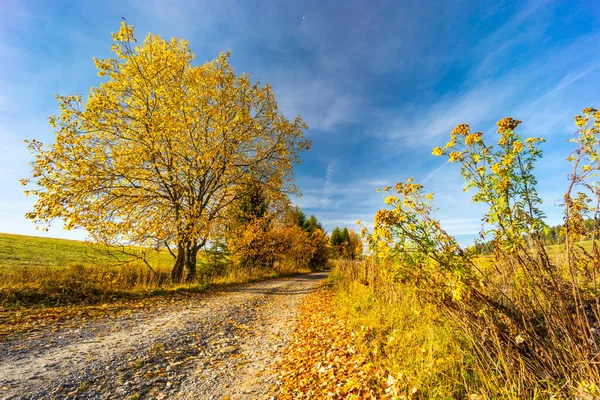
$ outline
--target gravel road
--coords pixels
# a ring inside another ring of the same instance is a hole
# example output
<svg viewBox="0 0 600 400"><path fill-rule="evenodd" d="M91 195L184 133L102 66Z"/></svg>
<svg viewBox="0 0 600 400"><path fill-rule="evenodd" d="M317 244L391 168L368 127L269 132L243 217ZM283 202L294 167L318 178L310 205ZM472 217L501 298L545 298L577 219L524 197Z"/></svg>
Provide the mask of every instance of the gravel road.
<svg viewBox="0 0 600 400"><path fill-rule="evenodd" d="M32 336L22 337L10 337L0 344L0 399L169 399L173 398L194 399L252 399L272 397L276 384L276 365L286 345L288 336L294 328L297 308L304 296L317 286L318 282L326 277L326 272L238 286L222 292L180 300L152 310L135 310L108 318L95 319L80 325L49 327Z"/></svg>

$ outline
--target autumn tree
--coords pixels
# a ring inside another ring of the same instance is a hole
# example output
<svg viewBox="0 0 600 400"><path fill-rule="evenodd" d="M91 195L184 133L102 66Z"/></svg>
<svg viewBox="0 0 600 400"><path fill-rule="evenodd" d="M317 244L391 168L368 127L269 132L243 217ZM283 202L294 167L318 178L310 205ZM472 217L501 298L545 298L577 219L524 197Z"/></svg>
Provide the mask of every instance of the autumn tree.
<svg viewBox="0 0 600 400"><path fill-rule="evenodd" d="M362 255L363 251L363 243L361 238L359 234L351 229L349 231L347 249L347 257L353 260L358 259Z"/></svg>
<svg viewBox="0 0 600 400"><path fill-rule="evenodd" d="M280 240L275 231L277 222L282 216L289 200L285 196L269 197L266 190L261 183L255 180L249 180L238 188L243 192L233 203L227 213L227 226L225 234L227 245L232 254L232 260L236 267L248 270L272 268L279 248Z"/></svg>
<svg viewBox="0 0 600 400"><path fill-rule="evenodd" d="M329 240L321 223L320 223L315 215L311 215L307 218L302 210L297 206L296 206L293 213L296 218L295 222L299 228L301 228L308 240L305 252L310 255L308 259L308 265L311 270L314 271L324 268L329 260L330 254Z"/></svg>
<svg viewBox="0 0 600 400"><path fill-rule="evenodd" d="M309 261L309 267L312 271L316 271L322 269L326 267L329 260L330 254L329 240L325 232L320 228L315 228L310 234L310 239L312 244L313 252Z"/></svg>
<svg viewBox="0 0 600 400"><path fill-rule="evenodd" d="M275 268L275 262L279 259L282 248L287 245L281 237L278 222L272 220L268 217L262 217L250 220L246 224L237 226L227 233L227 247L231 254L231 260L234 268L250 272L263 271Z"/></svg>
<svg viewBox="0 0 600 400"><path fill-rule="evenodd" d="M286 202L270 201L265 215L243 218L244 223L233 221L232 227L228 232L228 244L235 266L243 270L257 270L264 271L270 269L285 273L294 272L304 268L308 268L314 271L324 268L329 258L330 251L326 234L320 229L321 225L314 215L307 220L304 213L298 206L290 207L280 203ZM261 198L258 194L249 198ZM242 200L241 203L245 204L247 200Z"/></svg>
<svg viewBox="0 0 600 400"><path fill-rule="evenodd" d="M132 27L123 23L113 38L112 52L117 57L93 60L104 82L92 88L86 100L80 95L57 96L61 112L49 119L56 132L55 142L49 147L34 139L27 144L34 155L32 178L22 181L35 187L27 192L38 197L34 207L26 216L37 223L47 224L56 218L62 219L67 229L84 228L95 241L168 248L174 258L171 275L174 282L182 281L184 269L188 269L187 280L195 278L197 252L221 230L224 212L237 197L246 195L239 185L249 177L261 182L266 191L292 193L297 191L293 181L292 167L299 162L299 153L311 146L302 134L307 127L299 116L290 122L279 111L271 87L252 80L245 74L237 76L229 63L229 53L222 53L214 60L198 66L192 66L193 56L185 40L175 38L169 41L151 34L138 45Z"/></svg>

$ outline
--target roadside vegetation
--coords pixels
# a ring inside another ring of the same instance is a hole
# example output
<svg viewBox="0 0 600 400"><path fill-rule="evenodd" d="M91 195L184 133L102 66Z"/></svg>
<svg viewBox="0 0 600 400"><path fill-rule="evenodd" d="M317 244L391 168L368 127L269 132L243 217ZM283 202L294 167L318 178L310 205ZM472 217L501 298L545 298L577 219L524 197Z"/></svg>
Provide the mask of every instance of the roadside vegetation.
<svg viewBox="0 0 600 400"><path fill-rule="evenodd" d="M520 399L525 398L572 398L591 399L599 397L600 315L598 272L600 257L597 226L600 196L598 185L600 112L590 108L575 118L577 132L572 140L573 152L567 158L573 165L564 197L565 223L553 232L544 224L534 174L535 161L541 157L542 138L521 138L516 132L519 121L508 118L499 121L497 144L490 145L481 132L473 133L468 125L457 125L446 147L436 147L432 153L459 164L468 189L474 191L473 201L486 204L489 208L483 219L486 229L481 235L491 237L492 255L481 257L475 247L463 248L444 229L434 215L433 196L411 179L383 189L385 207L376 213L373 231L362 230L371 254L363 262L338 262L331 278L335 284L337 311L349 319L354 330L370 329L372 333L365 341L373 359L389 370L392 377L406 382L402 396L422 398ZM557 244L556 237L565 238Z"/></svg>
<svg viewBox="0 0 600 400"><path fill-rule="evenodd" d="M220 241L198 253L198 272L192 281L175 283L171 280L172 256L165 250L111 247L86 242L6 234L0 234L0 304L7 307L26 305L61 306L78 303L95 304L100 302L188 292L192 293L205 290L208 286L247 282L319 270L327 267L330 249L328 239L314 215L307 219L299 208L293 208L288 215L290 222L267 229L257 221L234 232L245 237Z"/></svg>

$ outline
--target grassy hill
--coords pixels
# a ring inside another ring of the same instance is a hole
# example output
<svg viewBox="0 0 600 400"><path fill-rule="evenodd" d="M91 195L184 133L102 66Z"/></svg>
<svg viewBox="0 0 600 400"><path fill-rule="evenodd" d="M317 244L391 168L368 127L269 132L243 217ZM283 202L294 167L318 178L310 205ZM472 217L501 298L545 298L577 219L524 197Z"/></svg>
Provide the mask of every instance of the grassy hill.
<svg viewBox="0 0 600 400"><path fill-rule="evenodd" d="M0 233L0 268L7 267L66 267L74 265L94 266L103 265L114 265L132 258L123 254L119 248L106 249L80 241L30 236ZM170 268L173 262L170 254L165 251L157 252L152 250L148 254L148 261L159 269Z"/></svg>
<svg viewBox="0 0 600 400"><path fill-rule="evenodd" d="M173 293L194 292L205 289L209 284L224 284L248 282L299 272L309 272L302 268L285 273L272 270L238 270L231 265L228 257L222 253L206 251L198 253L198 273L194 282L175 285L170 282L170 270L174 261L169 252L165 250L157 251L151 250L145 251L145 256L152 270L140 259L123 253L122 249L115 247L108 249L80 241L0 233L0 308L24 305L61 305L79 303L91 304L123 298L135 298ZM141 253L141 248L128 248L127 253Z"/></svg>
<svg viewBox="0 0 600 400"><path fill-rule="evenodd" d="M113 298L144 295L172 290L179 290L183 287L194 290L205 287L208 282L205 276L199 275L198 280L190 284L177 286L170 285L169 272L173 262L172 256L166 251L147 251L145 256L153 271L142 261L134 256L125 254L117 247L107 248L80 241L29 236L0 233L0 305L36 304L95 303ZM140 254L141 249L129 248L127 252Z"/></svg>

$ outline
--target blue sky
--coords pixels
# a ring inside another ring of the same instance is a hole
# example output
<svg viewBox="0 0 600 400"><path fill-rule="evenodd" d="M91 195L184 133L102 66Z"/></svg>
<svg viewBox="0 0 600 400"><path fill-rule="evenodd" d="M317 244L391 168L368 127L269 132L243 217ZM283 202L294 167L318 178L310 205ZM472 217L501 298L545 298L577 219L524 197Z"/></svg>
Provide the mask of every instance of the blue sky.
<svg viewBox="0 0 600 400"><path fill-rule="evenodd" d="M117 1L22 1L0 0L0 231L84 239L85 233L64 231L55 223L49 233L40 233L23 216L35 199L26 197L17 179L29 176L29 155L22 140L34 138L50 143L54 136L46 118L58 111L53 94L88 93L90 86L100 83L91 59L110 56L111 33L117 30L123 16L134 25L138 39L150 32L169 38L175 36L187 38L198 63L215 58L221 50L232 50L231 62L239 73L245 72L272 84L281 110L290 117L300 114L310 126L307 135L314 143L295 176L304 196L296 201L309 214L315 213L330 232L335 225L352 227L359 218L368 225L383 202L374 189L413 177L436 195L438 214L447 230L465 244L479 232L483 208L470 203L470 194L464 194L457 167L431 155L431 147L445 144L450 131L457 123L467 123L493 137L497 120L509 115L522 120L520 134L546 137L545 157L537 166L537 176L549 224L561 221L561 210L556 205L566 186L568 139L575 129L571 118L586 107L600 107L600 8L597 1L258 1L121 0Z"/></svg>

